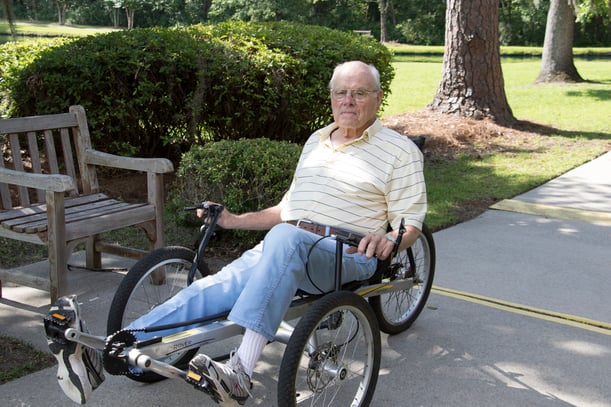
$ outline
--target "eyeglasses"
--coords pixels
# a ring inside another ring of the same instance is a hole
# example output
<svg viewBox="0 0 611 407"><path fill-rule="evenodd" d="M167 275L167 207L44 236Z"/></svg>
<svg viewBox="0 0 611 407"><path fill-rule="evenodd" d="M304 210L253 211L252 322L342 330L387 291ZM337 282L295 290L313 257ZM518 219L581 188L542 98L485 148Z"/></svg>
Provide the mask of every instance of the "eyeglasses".
<svg viewBox="0 0 611 407"><path fill-rule="evenodd" d="M362 102L366 100L368 95L372 93L376 93L380 91L376 90L355 89L332 89L331 94L332 98L337 101L344 101L348 94L357 102Z"/></svg>

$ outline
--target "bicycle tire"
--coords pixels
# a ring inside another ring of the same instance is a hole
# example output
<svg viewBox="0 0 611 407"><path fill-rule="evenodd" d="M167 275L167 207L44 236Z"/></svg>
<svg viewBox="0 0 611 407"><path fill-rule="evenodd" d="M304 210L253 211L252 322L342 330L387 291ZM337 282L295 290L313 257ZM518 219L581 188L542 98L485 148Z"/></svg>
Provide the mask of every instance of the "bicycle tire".
<svg viewBox="0 0 611 407"><path fill-rule="evenodd" d="M278 392L278 406L289 407L309 405L323 406L346 405L349 401L351 406L367 407L372 400L377 382L381 356L381 343L379 327L374 314L366 300L351 291L338 291L321 297L308 309L297 325L286 347L279 371ZM340 321L339 325L333 326L336 321ZM316 343L315 348L309 345Z"/></svg>
<svg viewBox="0 0 611 407"><path fill-rule="evenodd" d="M111 335L125 327L134 320L166 301L187 285L187 277L196 253L191 250L183 247L175 246L156 249L149 253L132 266L119 285L111 303L107 324L107 334ZM193 349L177 354L173 357L164 361L180 368L185 368L198 349ZM143 372L136 374L128 373L127 376L136 381L148 383L155 382L165 378L153 372ZM204 262L200 262L196 279L209 274L209 270ZM156 271L162 272L164 277L154 276Z"/></svg>
<svg viewBox="0 0 611 407"><path fill-rule="evenodd" d="M423 223L422 232L414 244L408 249L397 254L391 263L389 273L385 273L379 282L392 281L397 279L412 278L414 283L411 288L369 298L369 301L378 319L381 331L388 334L398 334L408 329L415 321L423 310L432 288L435 270L436 254L434 240L429 228ZM409 254L410 250L413 257L413 265Z"/></svg>

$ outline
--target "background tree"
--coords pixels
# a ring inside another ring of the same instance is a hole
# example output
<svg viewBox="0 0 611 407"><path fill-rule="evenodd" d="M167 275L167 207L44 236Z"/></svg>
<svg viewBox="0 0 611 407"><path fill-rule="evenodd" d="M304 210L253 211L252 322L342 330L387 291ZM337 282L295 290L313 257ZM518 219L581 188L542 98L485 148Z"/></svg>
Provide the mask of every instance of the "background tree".
<svg viewBox="0 0 611 407"><path fill-rule="evenodd" d="M573 49L574 30L576 15L576 9L577 5L575 0L551 0L548 15L542 57L542 65L536 83L549 82L579 82L583 81L574 64Z"/></svg>
<svg viewBox="0 0 611 407"><path fill-rule="evenodd" d="M387 42L387 24L388 12L391 6L391 0L379 0L380 22L380 42Z"/></svg>
<svg viewBox="0 0 611 407"><path fill-rule="evenodd" d="M16 34L14 23L14 19L12 5L12 0L2 0L2 8L4 12L5 18L7 19L9 26L10 31L13 38L17 35Z"/></svg>
<svg viewBox="0 0 611 407"><path fill-rule="evenodd" d="M450 113L478 119L488 117L503 125L509 125L516 122L506 97L500 59L500 49L498 27L498 0L448 0L446 15L446 32L442 74L442 78L435 97L428 107L432 110L444 113Z"/></svg>
<svg viewBox="0 0 611 407"><path fill-rule="evenodd" d="M124 0L123 3L124 9L125 7L127 22L127 29L131 29L134 28L134 21L135 13L136 9L140 7L141 5L141 1L139 0Z"/></svg>
<svg viewBox="0 0 611 407"><path fill-rule="evenodd" d="M579 82L584 81L574 65L573 47L575 32L575 23L579 21L583 25L593 21L597 18L611 31L610 17L611 7L611 0L586 0L579 2L575 0L551 0L547 20L542 58L542 65L536 83L555 82Z"/></svg>
<svg viewBox="0 0 611 407"><path fill-rule="evenodd" d="M114 29L115 28L119 27L119 10L121 9L122 5L121 1L119 0L104 0L104 4L106 8L109 12L111 16L113 25Z"/></svg>
<svg viewBox="0 0 611 407"><path fill-rule="evenodd" d="M65 25L66 19L66 14L68 7L69 0L55 0L56 7L57 11L58 23L60 25Z"/></svg>

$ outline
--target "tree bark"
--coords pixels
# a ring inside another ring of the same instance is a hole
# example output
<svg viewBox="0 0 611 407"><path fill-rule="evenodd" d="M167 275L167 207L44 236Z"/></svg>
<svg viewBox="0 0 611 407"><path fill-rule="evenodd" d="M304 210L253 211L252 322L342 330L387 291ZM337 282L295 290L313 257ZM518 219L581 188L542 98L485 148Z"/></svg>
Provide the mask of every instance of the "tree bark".
<svg viewBox="0 0 611 407"><path fill-rule="evenodd" d="M535 82L537 83L556 82L579 82L583 81L574 64L573 51L572 53L573 44L575 17L574 11L572 6L568 0L551 0L547 18L546 29L542 57L542 66L538 77Z"/></svg>
<svg viewBox="0 0 611 407"><path fill-rule="evenodd" d="M3 9L6 16L7 21L9 25L9 29L11 34L11 37L14 38L16 37L16 31L14 18L13 11L13 7L12 0L2 0Z"/></svg>
<svg viewBox="0 0 611 407"><path fill-rule="evenodd" d="M58 13L58 24L61 26L65 25L65 19L67 7L67 5L64 1L58 0L56 0L56 4Z"/></svg>
<svg viewBox="0 0 611 407"><path fill-rule="evenodd" d="M387 40L387 24L388 8L390 0L379 0L380 22L380 42L385 43Z"/></svg>
<svg viewBox="0 0 611 407"><path fill-rule="evenodd" d="M135 8L126 8L128 7L125 8L127 20L127 29L129 30L133 29L134 25Z"/></svg>
<svg viewBox="0 0 611 407"><path fill-rule="evenodd" d="M516 122L506 97L500 59L500 48L498 26L499 0L448 0L446 12L446 28L442 78L436 94L428 108L435 111L479 119L490 118L502 125L510 125Z"/></svg>

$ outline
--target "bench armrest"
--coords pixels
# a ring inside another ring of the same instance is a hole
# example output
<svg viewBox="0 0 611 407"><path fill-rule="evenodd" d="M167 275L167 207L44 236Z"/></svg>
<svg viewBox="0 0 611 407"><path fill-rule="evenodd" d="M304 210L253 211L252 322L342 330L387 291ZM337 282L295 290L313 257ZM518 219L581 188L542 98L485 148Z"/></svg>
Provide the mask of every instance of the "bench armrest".
<svg viewBox="0 0 611 407"><path fill-rule="evenodd" d="M67 175L57 174L45 174L29 173L21 171L17 171L1 167L0 168L0 183L4 183L38 189L56 192L65 192L74 190L74 182L73 178Z"/></svg>
<svg viewBox="0 0 611 407"><path fill-rule="evenodd" d="M159 174L170 173L174 171L173 165L170 160L162 158L137 158L121 156L107 153L92 149L87 149L85 159L87 164L111 167L120 168L129 170L140 171Z"/></svg>

